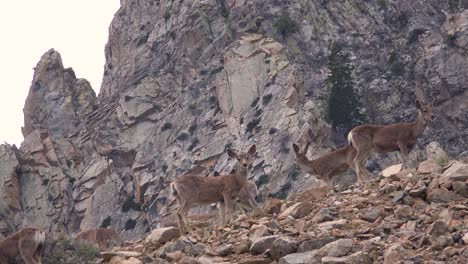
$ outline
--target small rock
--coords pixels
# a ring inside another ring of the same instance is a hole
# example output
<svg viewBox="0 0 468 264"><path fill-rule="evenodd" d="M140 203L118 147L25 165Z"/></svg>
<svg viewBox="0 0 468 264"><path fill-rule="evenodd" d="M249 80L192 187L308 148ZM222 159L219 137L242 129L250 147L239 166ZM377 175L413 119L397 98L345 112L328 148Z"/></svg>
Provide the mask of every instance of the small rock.
<svg viewBox="0 0 468 264"><path fill-rule="evenodd" d="M441 179L444 181L464 181L468 180L468 164L466 164L456 161L442 174Z"/></svg>
<svg viewBox="0 0 468 264"><path fill-rule="evenodd" d="M256 226L252 226L251 232L252 230L253 232L253 233L250 237L250 239L251 241L259 238L262 237L269 235L269 233L268 228L264 225L258 225Z"/></svg>
<svg viewBox="0 0 468 264"><path fill-rule="evenodd" d="M466 198L468 198L468 184L464 182L460 181L455 181L451 183L452 188L454 192Z"/></svg>
<svg viewBox="0 0 468 264"><path fill-rule="evenodd" d="M287 255L283 257L279 260L278 264L296 264L313 263L317 263L309 260L313 257L313 256L315 253L315 251L311 251L309 252L299 253L295 253Z"/></svg>
<svg viewBox="0 0 468 264"><path fill-rule="evenodd" d="M349 253L352 249L353 244L353 240L351 239L339 239L339 240L326 244L326 245L318 250L317 251L319 256L324 256L339 257L344 256Z"/></svg>
<svg viewBox="0 0 468 264"><path fill-rule="evenodd" d="M418 168L418 172L422 174L428 174L433 173L437 174L441 173L442 169L442 168L436 161L432 160L427 160L420 163Z"/></svg>
<svg viewBox="0 0 468 264"><path fill-rule="evenodd" d="M380 217L384 216L385 214L385 213L384 209L380 207L376 207L369 210L362 216L362 220L363 219L369 222L374 222Z"/></svg>
<svg viewBox="0 0 468 264"><path fill-rule="evenodd" d="M323 208L317 213L316 213L312 219L313 222L318 223L319 223L327 221L331 221L335 219L337 214L337 212L333 209L335 208Z"/></svg>
<svg viewBox="0 0 468 264"><path fill-rule="evenodd" d="M201 263L197 260L191 257L184 257L177 263L180 264L199 264Z"/></svg>
<svg viewBox="0 0 468 264"><path fill-rule="evenodd" d="M327 244L337 240L337 238L331 237L323 237L325 238L321 238L303 241L299 246L298 248L298 252L305 252L314 250L319 249L326 245Z"/></svg>
<svg viewBox="0 0 468 264"><path fill-rule="evenodd" d="M297 243L293 238L285 236L286 237L280 237L278 238L274 241L270 250L270 255L271 255L273 259L278 259L284 256L295 252L297 248Z"/></svg>
<svg viewBox="0 0 468 264"><path fill-rule="evenodd" d="M431 202L446 203L453 201L460 201L465 199L464 197L456 193L439 188L436 188L429 190L427 196L427 201Z"/></svg>
<svg viewBox="0 0 468 264"><path fill-rule="evenodd" d="M327 256L322 258L321 260L323 264L372 264L373 262L369 255L368 254L361 251L354 253L351 255L343 257L329 257Z"/></svg>
<svg viewBox="0 0 468 264"><path fill-rule="evenodd" d="M175 252L168 253L166 254L165 259L171 262L175 262L181 260L184 256L184 254L180 251L173 251Z"/></svg>
<svg viewBox="0 0 468 264"><path fill-rule="evenodd" d="M404 197L405 193L404 191L398 191L394 192L394 198L392 199L392 203L396 204L397 203Z"/></svg>
<svg viewBox="0 0 468 264"><path fill-rule="evenodd" d="M271 235L273 236L269 236L261 237L252 241L252 244L250 248L250 252L253 254L261 254L265 252L267 250L271 249L273 242L280 236L276 235Z"/></svg>
<svg viewBox="0 0 468 264"><path fill-rule="evenodd" d="M271 259L262 257L260 256L249 256L245 258L243 258L237 263L240 264L269 264L272 262Z"/></svg>
<svg viewBox="0 0 468 264"><path fill-rule="evenodd" d="M291 216L294 218L301 218L309 214L313 206L312 203L308 202L299 202L289 207L279 215L279 219L283 219L287 217L287 216Z"/></svg>
<svg viewBox="0 0 468 264"><path fill-rule="evenodd" d="M402 206L397 206L397 209L395 211L396 216L400 219L404 219L409 217L414 214L411 207L407 205L400 205Z"/></svg>
<svg viewBox="0 0 468 264"><path fill-rule="evenodd" d="M348 222L344 219L339 219L339 220L323 222L323 223L318 224L318 227L324 229L339 228L345 225Z"/></svg>
<svg viewBox="0 0 468 264"><path fill-rule="evenodd" d="M433 223L428 227L428 231L426 232L432 236L439 236L444 235L450 232L448 225L446 222L438 220Z"/></svg>
<svg viewBox="0 0 468 264"><path fill-rule="evenodd" d="M148 243L157 244L163 244L179 237L180 237L180 233L178 229L174 227L169 227L165 228L160 228L153 230L149 236L144 240Z"/></svg>
<svg viewBox="0 0 468 264"><path fill-rule="evenodd" d="M396 174L401 171L402 167L402 163L394 165L393 165L385 169L381 172L383 177L389 177Z"/></svg>
<svg viewBox="0 0 468 264"><path fill-rule="evenodd" d="M272 199L268 199L263 207L263 211L268 214L279 214L281 210L281 207L283 203L283 201L275 198L270 198Z"/></svg>
<svg viewBox="0 0 468 264"><path fill-rule="evenodd" d="M468 246L468 232L464 234L462 238L462 239L466 246L467 244Z"/></svg>
<svg viewBox="0 0 468 264"><path fill-rule="evenodd" d="M392 264L399 263L407 256L407 252L402 245L398 244L394 244L388 248L384 251L384 264Z"/></svg>
<svg viewBox="0 0 468 264"><path fill-rule="evenodd" d="M233 251L233 247L234 248L232 244L226 244L222 246L217 248L216 251L217 254L221 256L226 256L230 255Z"/></svg>

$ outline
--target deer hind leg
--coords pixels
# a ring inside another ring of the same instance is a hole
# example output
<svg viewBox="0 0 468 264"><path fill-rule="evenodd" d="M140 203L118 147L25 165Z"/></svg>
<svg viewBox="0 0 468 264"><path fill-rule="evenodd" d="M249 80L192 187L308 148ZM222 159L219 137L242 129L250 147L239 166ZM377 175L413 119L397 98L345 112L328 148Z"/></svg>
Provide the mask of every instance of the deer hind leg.
<svg viewBox="0 0 468 264"><path fill-rule="evenodd" d="M409 156L409 152L407 146L407 144L403 142L399 141L398 140L397 144L400 150L401 155L402 159L402 167L403 169L407 169L408 168Z"/></svg>
<svg viewBox="0 0 468 264"><path fill-rule="evenodd" d="M359 151L358 149L358 152L354 160L356 172L358 180L358 183L363 183L365 182L365 178L371 173L364 168L365 160L367 159L368 153L364 151Z"/></svg>
<svg viewBox="0 0 468 264"><path fill-rule="evenodd" d="M36 250L37 245L36 244L32 239L28 238L26 241L26 239L20 240L18 245L19 247L19 252L22 258L26 264L40 264L40 262L37 262L33 257L34 253Z"/></svg>
<svg viewBox="0 0 468 264"><path fill-rule="evenodd" d="M190 209L190 205L191 206L187 201L183 200L181 200L180 205L180 207L177 212L178 222L179 228L181 233L183 233L188 230L189 222L188 224L187 214Z"/></svg>

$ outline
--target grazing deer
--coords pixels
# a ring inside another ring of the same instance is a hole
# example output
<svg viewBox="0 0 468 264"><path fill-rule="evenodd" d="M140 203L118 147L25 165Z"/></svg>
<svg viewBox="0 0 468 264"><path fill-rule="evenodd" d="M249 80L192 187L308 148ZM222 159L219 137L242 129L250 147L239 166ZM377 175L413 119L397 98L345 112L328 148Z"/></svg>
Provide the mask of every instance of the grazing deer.
<svg viewBox="0 0 468 264"><path fill-rule="evenodd" d="M297 164L301 167L302 170L310 174L315 175L318 179L322 179L330 187L331 178L336 175L343 173L347 171L349 167L354 168L354 158L356 154L355 150L352 146L348 145L333 151L318 158L313 160L309 160L306 156L309 147L311 143L310 139L313 138L313 133L310 128L308 131L309 138L303 151L301 153L299 147L295 142L293 145L293 149L295 153L296 159Z"/></svg>
<svg viewBox="0 0 468 264"><path fill-rule="evenodd" d="M431 123L435 118L432 112L432 105L427 105L418 100L415 103L418 110L418 116L415 122L411 123L401 123L386 125L361 125L352 129L348 135L348 142L356 149L357 153L354 159L358 180L364 181L364 177L371 173L364 168L365 161L371 153L376 152L381 154L396 151L400 151L403 161L403 167L407 168L408 157L409 153L415 144L418 137L422 135L427 125Z"/></svg>
<svg viewBox="0 0 468 264"><path fill-rule="evenodd" d="M44 232L36 228L32 227L27 227L7 237L0 241L0 263L10 263L12 264L17 263L22 260L27 264L41 264L41 258L44 248L45 241L46 237Z"/></svg>
<svg viewBox="0 0 468 264"><path fill-rule="evenodd" d="M191 175L186 175L177 178L170 184L172 193L178 202L180 206L177 213L179 229L182 233L184 229L184 218L187 226L188 222L186 216L193 205L209 204L223 201L221 208L221 215L223 224L226 224L226 216L229 221L234 209L234 202L233 198L237 197L241 189L247 184L248 168L251 163L253 157L256 153L256 146L252 144L247 153L243 153L237 154L237 152L231 149L227 149L228 156L237 160L236 174L232 174L216 176L207 176L207 177ZM224 209L225 205L226 211Z"/></svg>
<svg viewBox="0 0 468 264"><path fill-rule="evenodd" d="M97 228L99 229L95 229L82 231L77 235L76 239L86 241L93 244L97 245L100 249L106 249L113 245L119 244L120 240L119 236L117 234L113 229L107 228Z"/></svg>

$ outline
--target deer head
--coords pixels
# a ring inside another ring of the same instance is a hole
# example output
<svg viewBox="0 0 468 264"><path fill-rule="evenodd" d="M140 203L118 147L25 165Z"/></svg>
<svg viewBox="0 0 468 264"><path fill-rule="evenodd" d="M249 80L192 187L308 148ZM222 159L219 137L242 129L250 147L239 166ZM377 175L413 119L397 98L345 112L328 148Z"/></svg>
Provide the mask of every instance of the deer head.
<svg viewBox="0 0 468 264"><path fill-rule="evenodd" d="M250 165L252 161L252 157L256 154L256 146L254 143L249 149L246 153L239 153L238 155L237 151L229 148L227 150L228 155L232 158L237 160L238 167L241 169L246 170Z"/></svg>
<svg viewBox="0 0 468 264"><path fill-rule="evenodd" d="M293 143L293 149L295 153L296 162L300 164L305 161L309 161L308 160L306 156L308 151L308 149L311 143L311 139L315 136L314 135L311 129L308 129L307 133L306 145L302 151L301 152L299 146L295 143Z"/></svg>
<svg viewBox="0 0 468 264"><path fill-rule="evenodd" d="M416 108L418 109L420 116L422 116L423 119L426 124L430 124L431 122L435 120L435 116L433 114L432 110L433 102L430 104L425 104L420 101L421 100L416 100L415 105L416 103Z"/></svg>

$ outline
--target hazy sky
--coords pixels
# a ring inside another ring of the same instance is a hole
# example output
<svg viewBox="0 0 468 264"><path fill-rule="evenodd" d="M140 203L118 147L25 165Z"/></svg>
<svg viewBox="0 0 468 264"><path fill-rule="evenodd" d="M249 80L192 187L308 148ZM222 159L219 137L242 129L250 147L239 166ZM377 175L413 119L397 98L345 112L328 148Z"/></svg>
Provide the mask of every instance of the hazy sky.
<svg viewBox="0 0 468 264"><path fill-rule="evenodd" d="M23 139L21 132L23 124L23 108L33 76L33 68L46 51L53 48L61 54L64 66L73 68L78 78L86 78L91 84L94 90L98 93L103 75L104 55L104 49L108 36L108 28L115 12L117 11L120 5L120 0L15 0L11 1L1 0L0 15L0 115L0 144L6 142L19 145Z"/></svg>

